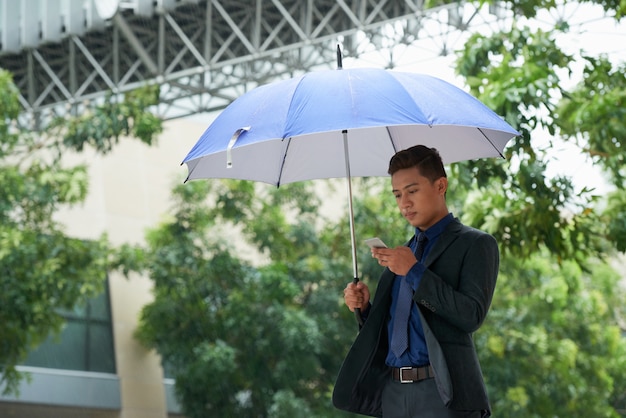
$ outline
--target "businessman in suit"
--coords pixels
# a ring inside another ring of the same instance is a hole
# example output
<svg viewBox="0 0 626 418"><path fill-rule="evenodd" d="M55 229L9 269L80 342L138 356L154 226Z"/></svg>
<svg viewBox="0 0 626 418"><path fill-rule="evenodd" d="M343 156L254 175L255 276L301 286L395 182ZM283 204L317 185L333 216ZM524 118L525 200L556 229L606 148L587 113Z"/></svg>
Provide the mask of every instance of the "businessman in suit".
<svg viewBox="0 0 626 418"><path fill-rule="evenodd" d="M499 264L499 254L496 241L491 235L464 225L449 212L445 200L448 181L438 150L419 145L399 152L391 158L389 169L393 193L401 213L415 229L415 234L406 245L394 248L373 248L372 254L384 268L374 298L370 303L370 291L363 282L348 284L344 291L344 300L350 310L361 308L364 322L342 365L334 388L333 403L337 408L366 415L387 418L478 418L492 415L472 335L482 325L490 306L495 287Z"/></svg>

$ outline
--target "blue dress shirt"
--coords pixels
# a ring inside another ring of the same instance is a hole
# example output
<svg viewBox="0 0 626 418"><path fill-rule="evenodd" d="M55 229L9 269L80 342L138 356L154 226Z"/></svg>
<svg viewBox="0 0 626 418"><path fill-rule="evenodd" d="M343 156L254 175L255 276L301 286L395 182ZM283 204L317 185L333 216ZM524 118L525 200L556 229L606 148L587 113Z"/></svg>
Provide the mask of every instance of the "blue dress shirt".
<svg viewBox="0 0 626 418"><path fill-rule="evenodd" d="M429 364L429 358L422 325L419 316L417 304L413 303L411 308L411 312L409 318L409 348L398 358L389 350L386 360L387 365L394 367L410 367L423 366ZM390 310L391 316L388 325L389 342L391 342L391 334L393 327L394 317L397 301L397 297L401 280L408 280L414 291L418 288L426 267L423 262L443 231L453 218L452 212L450 213L425 231L427 241L422 258L411 269L406 276L396 276L393 284L392 293L392 300ZM416 240L416 236L419 234L420 230L416 228L415 235L409 244L410 248L415 252Z"/></svg>

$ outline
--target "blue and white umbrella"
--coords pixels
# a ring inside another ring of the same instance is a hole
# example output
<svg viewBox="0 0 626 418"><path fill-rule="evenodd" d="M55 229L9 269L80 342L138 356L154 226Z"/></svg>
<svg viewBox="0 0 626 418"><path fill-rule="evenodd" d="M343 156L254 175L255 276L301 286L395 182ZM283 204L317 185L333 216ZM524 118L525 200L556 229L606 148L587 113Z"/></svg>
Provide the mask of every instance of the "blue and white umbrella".
<svg viewBox="0 0 626 418"><path fill-rule="evenodd" d="M390 158L398 151L419 144L436 148L445 163L488 157L501 157L507 141L520 134L484 104L458 87L432 76L370 68L356 68L312 72L293 78L257 87L238 98L225 109L206 130L183 161L188 167L188 180L204 178L226 178L252 180L278 185L305 180L344 177L348 179L349 204L354 277L358 281L350 177L386 176Z"/></svg>
<svg viewBox="0 0 626 418"><path fill-rule="evenodd" d="M505 144L519 133L490 109L468 93L440 79L427 75L363 68L312 72L293 78L258 87L241 96L225 109L208 128L184 160L190 170L188 179L209 178L228 178L254 180L279 185L303 180L346 177L343 131L347 131L350 172L352 176L386 176L390 157L397 151L419 144L437 148L445 163L487 157L500 157Z"/></svg>

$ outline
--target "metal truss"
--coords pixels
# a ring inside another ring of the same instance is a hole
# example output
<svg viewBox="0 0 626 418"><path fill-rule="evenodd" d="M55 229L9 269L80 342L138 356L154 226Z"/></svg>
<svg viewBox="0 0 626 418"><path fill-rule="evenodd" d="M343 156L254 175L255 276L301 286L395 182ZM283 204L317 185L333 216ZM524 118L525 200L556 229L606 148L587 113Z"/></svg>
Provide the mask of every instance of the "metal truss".
<svg viewBox="0 0 626 418"><path fill-rule="evenodd" d="M34 129L40 129L50 117L78 114L92 102L100 100L107 94L121 94L146 84L158 83L161 90L161 102L154 111L160 116L169 119L220 110L246 91L258 85L315 69L337 67L336 48L341 43L343 56L357 58L368 51L384 49L394 45L424 45L416 60L425 60L449 53L457 47L462 33L482 25L498 25L510 11L461 2L425 10L422 0L177 0L165 8L162 1L151 2L153 9L147 12L138 9L139 1L120 2L116 13L99 28L79 34L69 34L54 42L47 42L15 52L1 51L0 66L12 72L20 93L20 100L24 110L21 123ZM390 54L382 65L390 69L397 64Z"/></svg>

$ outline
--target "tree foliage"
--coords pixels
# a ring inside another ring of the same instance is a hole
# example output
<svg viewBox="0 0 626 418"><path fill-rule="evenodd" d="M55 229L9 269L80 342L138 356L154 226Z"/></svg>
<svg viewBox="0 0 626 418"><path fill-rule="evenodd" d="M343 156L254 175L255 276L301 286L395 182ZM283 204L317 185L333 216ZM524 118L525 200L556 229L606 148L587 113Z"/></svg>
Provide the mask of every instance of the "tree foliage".
<svg viewBox="0 0 626 418"><path fill-rule="evenodd" d="M4 393L16 393L22 375L14 367L24 360L28 352L60 329L64 322L58 313L59 309L71 309L102 290L110 263L111 249L104 234L98 240L84 240L67 236L60 225L54 220L54 214L61 208L77 204L85 199L88 189L87 166L67 166L62 163L63 154L70 151L82 151L87 143L101 153L107 152L120 135L131 135L149 143L161 129L161 122L146 109L157 100L154 87L128 94L123 100L111 97L104 104L93 107L88 114L75 118L53 120L45 132L33 132L19 127L18 119L21 109L18 99L18 92L9 73L0 70L0 182L2 189L0 196L0 385Z"/></svg>
<svg viewBox="0 0 626 418"><path fill-rule="evenodd" d="M495 409L509 417L580 416L626 416L624 369L625 338L623 278L605 262L624 250L624 159L625 155L623 114L624 64L611 62L605 57L593 57L580 53L576 57L563 54L555 42L556 37L569 29L567 24L556 25L553 31L545 32L514 24L511 29L488 36L474 35L459 56L457 70L466 77L472 92L519 129L522 135L509 149L507 157L515 163L501 163L510 174L505 177L488 177L474 181L479 187L467 202L465 215L468 223L491 230L500 240L504 256L494 305L487 323L478 335L477 344L482 347L484 368ZM570 179L558 176L550 178L546 175L551 149L538 150L531 140L537 127L577 145L614 184L615 190L603 199L587 188L576 192ZM574 60L587 62L581 79L572 89L565 90L562 74L572 75ZM537 7L521 8L526 17L534 17ZM600 3L619 18L623 16L624 4L614 11ZM458 168L459 175L476 168L469 164Z"/></svg>
<svg viewBox="0 0 626 418"><path fill-rule="evenodd" d="M176 379L176 389L187 417L218 416L329 416L328 398L331 382L340 360L336 355L355 333L351 322L338 319L345 315L338 307L337 295L343 282L345 266L333 257L335 234L328 231L319 234L313 224L318 223L316 198L301 184L279 190L265 190L266 194L261 196L251 182L227 182L221 183L194 182L176 187L176 209L173 218L148 234L147 271L155 283L155 301L142 310L142 324L137 333L142 342L157 349ZM229 232L221 235L215 233L220 225L228 231L240 224L256 250L271 261L255 268L232 248ZM292 223L287 220L287 213L293 214L298 222ZM213 197L212 205L206 204L210 192Z"/></svg>
<svg viewBox="0 0 626 418"><path fill-rule="evenodd" d="M476 343L479 347L484 371L495 411L509 417L577 417L592 416L613 417L624 416L626 382L623 372L626 362L626 341L619 327L619 318L624 316L623 304L624 292L620 290L620 275L606 264L595 261L586 274L574 261L558 262L553 255L543 252L524 260L508 257L502 265L497 292L488 321L477 335Z"/></svg>

